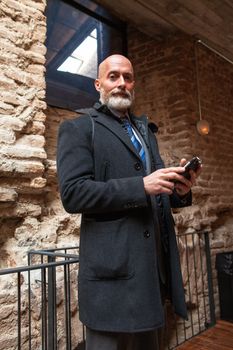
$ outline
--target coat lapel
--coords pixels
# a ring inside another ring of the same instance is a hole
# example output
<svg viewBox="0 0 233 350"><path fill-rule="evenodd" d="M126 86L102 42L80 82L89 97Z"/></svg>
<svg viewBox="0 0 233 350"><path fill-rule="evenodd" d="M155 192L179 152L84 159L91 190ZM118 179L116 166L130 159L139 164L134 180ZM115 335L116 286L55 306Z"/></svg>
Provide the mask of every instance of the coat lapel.
<svg viewBox="0 0 233 350"><path fill-rule="evenodd" d="M95 114L92 114L92 117L94 117L96 122L103 125L104 126L108 129L119 139L126 145L128 149L136 155L139 160L141 158L140 157L132 143L129 137L123 128L119 120L118 121L116 117L109 112L108 114L103 113L98 110L96 110Z"/></svg>

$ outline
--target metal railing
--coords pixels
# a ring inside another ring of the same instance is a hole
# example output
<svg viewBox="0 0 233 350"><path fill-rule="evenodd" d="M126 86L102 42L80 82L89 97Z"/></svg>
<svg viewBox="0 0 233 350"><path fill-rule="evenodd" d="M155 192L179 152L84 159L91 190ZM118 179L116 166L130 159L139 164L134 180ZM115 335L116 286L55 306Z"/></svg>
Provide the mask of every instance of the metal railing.
<svg viewBox="0 0 233 350"><path fill-rule="evenodd" d="M188 309L188 320L183 320L174 314L169 303L166 304L166 328L165 337L166 347L168 350L175 349L184 342L199 334L216 323L214 299L212 279L212 273L211 258L208 232L198 232L189 234L177 235L177 240L179 248L185 293L187 309Z"/></svg>
<svg viewBox="0 0 233 350"><path fill-rule="evenodd" d="M37 350L73 350L84 349L85 330L78 318L78 302L77 279L79 258L78 253L78 247L42 250L33 250L28 253L28 266L0 270L0 300L5 296L5 303L1 310L2 315L10 314L1 321L0 349ZM215 316L209 243L208 232L191 234L178 235L177 239L180 250L183 277L189 316L189 321L184 321L175 315L169 302L166 303L166 323L165 332L166 349L170 350L215 324ZM4 338L4 329L10 329L10 333Z"/></svg>
<svg viewBox="0 0 233 350"><path fill-rule="evenodd" d="M71 300L71 282L73 282L74 292L75 290L74 296L75 310L78 305L77 278L77 274L79 259L78 254L67 253L74 250L78 251L78 247L70 247L68 248L41 250L31 250L28 254L28 266L32 264L36 257L39 257L42 264L46 258L47 260L47 265L55 263L58 258L64 259L60 263L62 264L63 272L59 271L59 265L53 266L49 266L47 270L47 281L45 270L43 270L41 282L41 288L42 302L41 315L42 325L41 323L42 334L41 338L42 342L42 350L53 350L57 349L60 340L58 336L58 317L57 313L58 309L57 305L58 303L58 292L57 277L60 273L60 281L63 285L63 295L62 295L64 307L62 311L63 321L63 328L64 332L63 337L63 343L61 346L67 350L75 349L72 346L72 323ZM75 264L75 273L71 281L70 266ZM83 331L81 344L84 342L84 327L82 326ZM30 321L29 324L29 340L30 338L31 330ZM29 287L29 302L31 300L30 296L31 292ZM78 321L78 311L75 315ZM81 349L81 345L78 346L77 344L77 349ZM30 287L30 276L29 274L29 285Z"/></svg>
<svg viewBox="0 0 233 350"><path fill-rule="evenodd" d="M84 338L83 327L78 319L78 312L77 275L79 259L79 255L72 252L79 250L76 246L67 248L31 251L28 254L28 266L4 269L0 270L0 282L1 296L5 295L5 305L1 306L2 313L4 313L11 309L10 317L1 319L1 327L3 331L0 335L0 349L36 350L75 349L82 349ZM81 334L77 334L79 329L82 329Z"/></svg>

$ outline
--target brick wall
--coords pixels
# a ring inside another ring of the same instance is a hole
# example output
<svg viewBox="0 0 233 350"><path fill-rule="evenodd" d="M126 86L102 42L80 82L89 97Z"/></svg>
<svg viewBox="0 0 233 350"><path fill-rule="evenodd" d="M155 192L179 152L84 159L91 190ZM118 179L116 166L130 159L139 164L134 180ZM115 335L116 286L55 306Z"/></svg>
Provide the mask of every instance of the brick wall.
<svg viewBox="0 0 233 350"><path fill-rule="evenodd" d="M180 39L174 37L164 42L158 43L142 34L132 31L129 43L129 52L135 67L136 79L136 101L135 108L138 113L143 113L147 114L149 118L154 120L159 128L159 135L161 152L169 164L173 160L176 165L181 156L189 157L192 152L192 146L188 141L192 132L190 125L190 119L194 114L194 104L189 103L187 91L187 86L193 90L193 75L192 58L189 54L191 49L187 42L186 47Z"/></svg>
<svg viewBox="0 0 233 350"><path fill-rule="evenodd" d="M199 135L196 129L196 123L199 119L198 109L196 75L195 50L193 39L183 34L178 34L174 37L165 38L163 42L157 42L134 29L129 34L129 54L134 64L136 75L136 97L135 110L139 113L144 113L158 125L159 130L157 135L162 156L167 166L178 164L180 158L184 156L188 159L194 155L198 155L203 161L203 171L193 190L193 206L173 211L178 234L197 232L205 230L210 232L215 297L218 315L219 310L215 264L215 254L221 251L233 251L233 243L232 229L233 223L232 215L233 207L233 158L232 154L233 140L232 120L233 116L233 65L200 44L197 45L197 55L199 70L199 77L202 117L210 123L210 133L206 136Z"/></svg>
<svg viewBox="0 0 233 350"><path fill-rule="evenodd" d="M232 128L233 104L232 94L233 88L233 66L202 45L198 45L199 78L201 102L203 118L210 122L210 134L206 136L200 136L196 129L196 123L199 119L197 99L196 74L194 50L194 44L191 38L181 35L169 38L159 44L135 31L130 31L129 51L136 71L137 89L135 109L140 113L145 113L159 125L158 137L161 153L167 165L176 164L181 157L190 158L193 154L201 157L203 161L203 171L194 189L194 202L199 208L198 218L199 226L196 222L195 228L202 227L212 229L221 216L231 217L233 205L233 178L231 174L233 167L233 158L231 152L233 144L233 132Z"/></svg>

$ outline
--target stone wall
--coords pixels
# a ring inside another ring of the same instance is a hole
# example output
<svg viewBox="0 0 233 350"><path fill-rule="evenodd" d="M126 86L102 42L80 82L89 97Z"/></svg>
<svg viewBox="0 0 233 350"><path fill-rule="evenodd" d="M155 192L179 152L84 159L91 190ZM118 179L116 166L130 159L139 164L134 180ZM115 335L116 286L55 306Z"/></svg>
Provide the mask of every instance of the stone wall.
<svg viewBox="0 0 233 350"><path fill-rule="evenodd" d="M1 230L0 234L1 266L13 266L21 263L27 247L34 244L35 237L31 237L28 231L28 225L36 226L37 218L41 216L43 204L43 194L46 184L46 180L44 176L44 161L47 157L44 147L45 143L44 133L45 127L44 123L46 118L44 111L47 105L44 101L45 93L45 81L44 77L45 67L45 55L46 49L44 45L46 26L44 13L45 1L27 1L1 0L0 7L0 91L1 96L0 109L0 172L1 176L0 183Z"/></svg>
<svg viewBox="0 0 233 350"><path fill-rule="evenodd" d="M51 114L49 123L46 122L46 114L49 114L45 100L45 58L46 48L44 44L46 34L45 1L25 1L3 0L0 5L1 22L0 27L1 50L0 61L0 92L1 96L0 109L0 152L1 156L0 165L0 199L1 213L0 217L1 229L0 235L1 267L23 265L26 261L26 252L30 249L44 248L62 244L62 238L60 241L60 231L66 238L67 215L61 207L60 202L57 207L56 202L58 192L56 182L55 151L56 143L56 128L50 129L51 122L56 119L58 123L63 118L55 112ZM57 215L59 210L61 217Z"/></svg>
<svg viewBox="0 0 233 350"><path fill-rule="evenodd" d="M55 158L56 138L56 128L51 124L56 119L57 125L63 116L54 110L50 116L45 100L45 58L46 48L44 44L46 36L46 19L44 12L46 4L46 0L1 0L0 5L0 91L1 98L0 107L0 257L0 268L27 265L27 252L32 249L50 248L77 245L80 221L79 215L68 216L61 206L57 188ZM1 310L0 321L1 327L0 348L17 349L17 291L18 287L16 275L12 274L0 277L0 300ZM32 349L40 349L41 323L41 288L40 283L41 277L38 271L31 275L32 312L31 316L32 332ZM28 293L27 274L21 274L20 278L21 294L21 311L22 343L26 346L29 337L28 320ZM76 331L72 334L76 345L81 338L82 327L78 326L77 305L77 291L74 287L72 291L71 310L73 318L72 325ZM64 313L64 307L61 300L62 288L58 287L58 319L60 326L58 333L59 345L61 349L65 340L64 335L65 326L61 322L61 318ZM77 286L77 265L73 274L72 284ZM45 122L47 114L50 119L49 123ZM64 284L58 280L59 286Z"/></svg>

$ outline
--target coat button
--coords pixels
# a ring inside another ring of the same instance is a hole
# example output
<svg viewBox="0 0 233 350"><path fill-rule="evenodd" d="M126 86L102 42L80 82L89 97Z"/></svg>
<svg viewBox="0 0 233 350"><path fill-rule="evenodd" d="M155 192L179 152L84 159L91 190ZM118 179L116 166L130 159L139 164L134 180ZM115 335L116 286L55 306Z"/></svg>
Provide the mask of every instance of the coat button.
<svg viewBox="0 0 233 350"><path fill-rule="evenodd" d="M141 170L142 166L139 162L136 162L134 165L135 169L137 170Z"/></svg>
<svg viewBox="0 0 233 350"><path fill-rule="evenodd" d="M151 237L150 236L150 233L147 229L144 233L144 237L147 238Z"/></svg>

